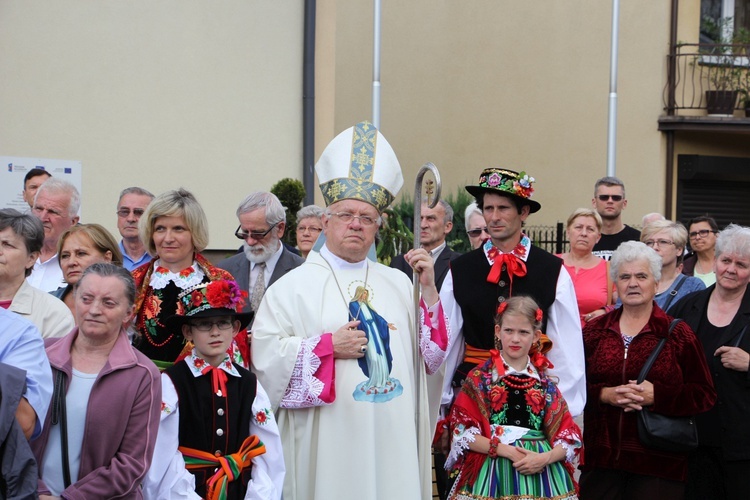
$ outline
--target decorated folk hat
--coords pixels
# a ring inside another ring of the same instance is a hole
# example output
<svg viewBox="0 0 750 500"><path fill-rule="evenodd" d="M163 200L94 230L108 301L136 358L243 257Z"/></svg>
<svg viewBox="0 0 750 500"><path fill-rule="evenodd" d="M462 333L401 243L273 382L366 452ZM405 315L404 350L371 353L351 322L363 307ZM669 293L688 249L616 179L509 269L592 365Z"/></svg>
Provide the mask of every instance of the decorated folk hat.
<svg viewBox="0 0 750 500"><path fill-rule="evenodd" d="M178 298L176 314L166 319L170 328L178 327L194 319L222 316L230 316L241 322L240 331L246 328L253 316L252 312L238 314L237 310L241 310L247 293L243 292L234 280L217 280L206 283L202 283L188 288L179 294Z"/></svg>
<svg viewBox="0 0 750 500"><path fill-rule="evenodd" d="M363 201L373 205L380 213L389 206L403 185L403 178L399 162L393 150L382 134L370 123L365 121L359 123L336 136L327 146L315 167L326 206L345 199L353 199Z"/></svg>
<svg viewBox="0 0 750 500"><path fill-rule="evenodd" d="M541 205L536 201L530 199L534 191L532 185L536 180L523 171L519 173L512 170L499 168L488 168L483 170L480 175L478 185L474 185L466 186L466 190L475 197L479 198L485 193L494 193L510 197L515 199L519 206L526 205L530 206L530 213L534 213L540 210Z"/></svg>

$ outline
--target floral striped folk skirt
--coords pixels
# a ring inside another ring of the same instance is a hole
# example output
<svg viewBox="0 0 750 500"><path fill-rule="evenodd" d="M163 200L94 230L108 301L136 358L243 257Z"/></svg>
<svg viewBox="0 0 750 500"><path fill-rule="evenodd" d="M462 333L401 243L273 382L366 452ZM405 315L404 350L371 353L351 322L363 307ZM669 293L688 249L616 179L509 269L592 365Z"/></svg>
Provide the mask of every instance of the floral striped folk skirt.
<svg viewBox="0 0 750 500"><path fill-rule="evenodd" d="M516 471L509 459L502 457L492 458L487 455L474 484L464 484L459 491L450 491L449 500L477 500L502 499L511 500L534 499L545 499L564 500L577 499L574 482L569 473L561 461L550 464L540 473L531 475L524 475ZM513 445L537 452L548 452L552 447L542 432L530 430L524 437L516 441ZM455 484L459 484L461 480L457 480Z"/></svg>

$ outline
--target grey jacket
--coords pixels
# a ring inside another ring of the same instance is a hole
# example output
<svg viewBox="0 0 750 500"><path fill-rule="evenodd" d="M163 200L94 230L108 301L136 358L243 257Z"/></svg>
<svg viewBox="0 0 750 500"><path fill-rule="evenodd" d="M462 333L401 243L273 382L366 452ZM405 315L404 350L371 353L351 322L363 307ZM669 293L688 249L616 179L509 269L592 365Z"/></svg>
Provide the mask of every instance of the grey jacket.
<svg viewBox="0 0 750 500"><path fill-rule="evenodd" d="M234 278L241 290L249 291L250 267L250 263L244 253L239 253L231 257L223 260L218 263L217 267L225 270L231 274ZM269 283L265 286L268 288L283 275L304 263L304 259L284 248L280 257L273 271ZM250 312L250 301L247 300L241 312Z"/></svg>
<svg viewBox="0 0 750 500"><path fill-rule="evenodd" d="M26 387L26 371L0 362L0 499L28 499L37 498L37 484L38 470L34 456L21 428L15 417L17 408Z"/></svg>

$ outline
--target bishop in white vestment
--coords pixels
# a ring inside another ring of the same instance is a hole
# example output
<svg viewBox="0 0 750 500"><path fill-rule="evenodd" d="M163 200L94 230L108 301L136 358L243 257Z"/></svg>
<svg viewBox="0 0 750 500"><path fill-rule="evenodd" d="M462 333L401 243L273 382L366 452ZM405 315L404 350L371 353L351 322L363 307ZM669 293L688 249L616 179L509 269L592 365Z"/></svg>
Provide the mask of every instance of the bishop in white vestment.
<svg viewBox="0 0 750 500"><path fill-rule="evenodd" d="M410 280L405 274L366 258L380 223L380 212L392 201L402 182L400 168L391 147L372 125L363 122L341 134L328 146L316 168L328 207L323 220L325 238L302 266L288 273L266 291L252 328L252 368L267 391L276 415L282 439L286 469L284 500L340 499L355 498L359 500L426 499L432 496L429 446L432 434L430 417L438 408L428 408L425 372L432 373L443 363L448 346L447 322L435 287L431 256L422 249L407 253L406 259L419 272L421 288L420 331L416 332ZM414 353L417 338L424 365L415 370Z"/></svg>

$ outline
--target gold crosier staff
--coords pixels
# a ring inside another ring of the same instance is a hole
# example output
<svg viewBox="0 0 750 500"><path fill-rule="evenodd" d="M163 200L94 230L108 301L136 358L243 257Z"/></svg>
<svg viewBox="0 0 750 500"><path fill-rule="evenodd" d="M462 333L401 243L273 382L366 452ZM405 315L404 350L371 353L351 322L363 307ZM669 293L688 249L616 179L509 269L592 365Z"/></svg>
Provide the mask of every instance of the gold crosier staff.
<svg viewBox="0 0 750 500"><path fill-rule="evenodd" d="M431 457L429 453L433 428L426 431L428 443L421 442L425 433L423 427L425 423L422 417L420 401L422 385L426 386L426 374L420 349L419 340L421 330L420 313L420 288L419 279L415 271L413 282L414 317L414 329L416 333L413 346L414 358L415 388L415 423L418 440L418 455L420 470L431 463ZM413 246L414 250L420 248L422 190L424 182L428 208L434 208L439 202L442 188L439 171L433 163L427 162L420 169L416 177L415 186L413 232L414 239ZM429 170L435 179L424 181L424 176ZM427 422L431 421L427 415ZM425 457L425 448L427 452Z"/></svg>

